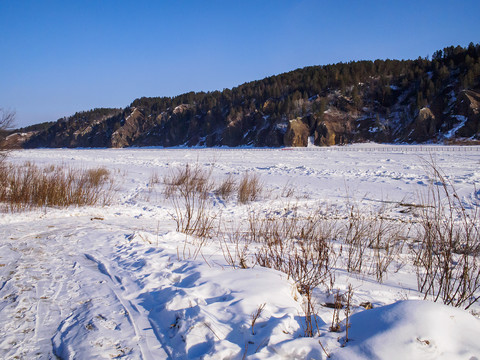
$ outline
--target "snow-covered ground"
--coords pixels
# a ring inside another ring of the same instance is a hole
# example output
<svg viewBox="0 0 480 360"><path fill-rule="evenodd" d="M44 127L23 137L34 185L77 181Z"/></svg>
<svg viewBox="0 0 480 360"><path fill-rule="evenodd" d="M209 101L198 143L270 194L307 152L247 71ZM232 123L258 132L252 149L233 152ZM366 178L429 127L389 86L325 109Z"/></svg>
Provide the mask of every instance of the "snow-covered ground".
<svg viewBox="0 0 480 360"><path fill-rule="evenodd" d="M47 149L15 151L10 154L9 161L14 163L33 162L40 165L63 164L82 168L105 166L116 179L117 190L111 206L58 209L42 209L19 213L2 213L0 220L0 359L95 359L99 358L156 359L319 359L329 356L334 359L480 359L480 307L477 303L467 311L423 300L423 294L418 292L415 270L407 246L392 263L382 284L374 275L347 273L340 258L335 264L333 285L318 287L313 294L318 326L313 337L305 337L304 299L291 278L281 272L256 265L250 256L247 269L232 267L225 255L225 246L236 246L214 236L201 246L195 238L176 231L172 202L163 195L163 185L154 181L187 164L196 164L211 171L217 182L231 174L238 179L246 172L259 174L265 189L259 201L240 205L235 198L223 200L212 194L208 200L211 212L226 224L244 225L250 214L264 214L296 207L301 212L330 208L339 217L355 202L367 212L385 208L386 216L408 222L415 220L410 205L419 204L430 183L425 161L434 161L445 173L466 206L470 206L480 198L480 148L359 145L339 148L291 150L217 149L110 149L93 150ZM353 290L347 342L343 308L340 312L340 332L330 332L334 309L321 305L332 300L333 293L346 293L349 283ZM252 330L252 315L265 304ZM365 310L360 303L371 302L374 309Z"/></svg>

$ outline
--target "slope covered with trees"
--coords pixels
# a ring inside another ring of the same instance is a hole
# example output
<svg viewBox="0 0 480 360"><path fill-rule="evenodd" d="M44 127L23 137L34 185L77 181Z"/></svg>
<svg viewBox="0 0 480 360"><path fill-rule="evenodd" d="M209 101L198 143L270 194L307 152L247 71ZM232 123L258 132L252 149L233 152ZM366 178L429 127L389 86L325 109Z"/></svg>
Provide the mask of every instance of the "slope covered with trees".
<svg viewBox="0 0 480 360"><path fill-rule="evenodd" d="M144 146L306 146L309 136L317 146L367 141L388 142L438 142L475 141L480 139L480 45L471 43L467 48L453 46L434 52L432 59L360 61L308 67L244 84L234 88L211 92L188 93L173 97L138 98L126 109L97 109L76 114L39 129L24 143L24 147L111 147Z"/></svg>

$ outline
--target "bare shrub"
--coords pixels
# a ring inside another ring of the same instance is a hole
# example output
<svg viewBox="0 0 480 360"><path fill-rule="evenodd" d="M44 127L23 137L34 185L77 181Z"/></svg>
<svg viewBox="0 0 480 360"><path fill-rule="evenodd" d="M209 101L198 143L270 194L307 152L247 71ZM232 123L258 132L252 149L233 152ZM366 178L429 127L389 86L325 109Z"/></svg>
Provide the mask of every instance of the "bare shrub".
<svg viewBox="0 0 480 360"><path fill-rule="evenodd" d="M372 223L364 217L360 209L357 205L351 205L349 213L343 240L346 245L347 256L346 259L346 268L348 272L354 272L361 273L366 257L365 255L368 247Z"/></svg>
<svg viewBox="0 0 480 360"><path fill-rule="evenodd" d="M257 174L250 175L252 174L245 173L245 174L240 181L238 188L238 201L243 204L253 201L258 200L263 190L263 184Z"/></svg>
<svg viewBox="0 0 480 360"><path fill-rule="evenodd" d="M164 178L164 182L165 188L164 193L166 197L171 199L174 210L173 218L177 225L177 231L200 237L208 237L213 227L213 224L216 216L210 212L209 206L208 197L213 188L213 183L211 180L211 172L204 170L197 164L193 166L188 164L183 168L178 168Z"/></svg>
<svg viewBox="0 0 480 360"><path fill-rule="evenodd" d="M469 207L464 206L453 185L433 161L428 163L431 173L431 183L420 212L420 227L417 237L418 247L414 249L416 258L418 289L425 294L425 298L430 297L435 301L441 301L445 304L467 309L480 298L478 292L480 288L480 205L478 201Z"/></svg>
<svg viewBox="0 0 480 360"><path fill-rule="evenodd" d="M370 262L370 274L375 275L378 281L382 282L389 266L402 250L405 238L403 236L405 225L398 221L391 219L387 220L385 216L386 209L383 206L376 211L369 213L355 203L350 208L343 234L343 241L345 245L346 257L346 268L348 272L361 273L365 272L365 265Z"/></svg>
<svg viewBox="0 0 480 360"><path fill-rule="evenodd" d="M332 224L324 221L316 212L301 219L296 211L286 209L286 215L261 219L257 216L251 218L250 228L255 228L256 237L262 244L256 254L256 260L259 265L276 269L285 273L295 281L301 294L306 294L328 279L331 274L330 269L335 258L332 247L330 245L329 240L335 237L336 227Z"/></svg>
<svg viewBox="0 0 480 360"><path fill-rule="evenodd" d="M6 136L8 133L7 131L12 127L15 119L15 112L6 110L0 107L0 165L4 160L8 153L8 147L6 144Z"/></svg>
<svg viewBox="0 0 480 360"><path fill-rule="evenodd" d="M305 217L300 217L295 208L287 208L283 216L274 215L261 218L257 215L251 216L249 225L252 236L261 244L255 255L257 263L262 266L272 268L283 272L293 279L299 292L303 297L303 307L305 315L305 336L313 336L318 331L317 318L313 301L313 290L321 284L333 283L332 267L336 261L336 256L329 241L336 236L336 223L329 222L320 217L318 211Z"/></svg>
<svg viewBox="0 0 480 360"><path fill-rule="evenodd" d="M251 242L251 237L242 230L241 226L233 226L230 228L225 230L220 238L220 245L224 258L228 264L234 268L240 268L244 269L248 268L249 246Z"/></svg>
<svg viewBox="0 0 480 360"><path fill-rule="evenodd" d="M198 163L194 165L186 164L185 167L175 169L164 177L163 181L165 188L164 192L166 197L177 196L186 193L195 193L200 197L208 197L208 192L212 190L213 186L211 179L211 171L203 170Z"/></svg>
<svg viewBox="0 0 480 360"><path fill-rule="evenodd" d="M275 269L284 273L295 282L297 288L303 299L302 307L305 315L305 321L304 336L314 336L319 333L318 318L315 308L313 290L321 284L333 287L334 275L331 269L335 265L337 258L329 241L337 236L336 220L330 221L323 218L320 211L313 212L306 216L299 216L297 207L289 204L280 212L275 210L262 216L253 210L249 212L247 226L226 229L220 243L224 257L230 266L245 268L249 251L249 245L254 242L258 245L254 254L255 262L261 266ZM260 316L262 308L260 307L252 316L252 333L254 333L255 320ZM329 356L326 350L322 345L325 354Z"/></svg>
<svg viewBox="0 0 480 360"><path fill-rule="evenodd" d="M30 163L26 163L22 165L2 165L0 180L0 199L10 211L18 211L36 207L60 206L65 207L72 205L80 206L101 204L106 205L111 199L113 188L113 181L109 177L109 171L103 168L83 170L58 166L42 168Z"/></svg>
<svg viewBox="0 0 480 360"><path fill-rule="evenodd" d="M371 236L372 238L368 246L373 253L371 264L371 269L370 273L375 275L378 282L382 283L389 267L394 260L397 259L403 248L405 243L406 236L404 236L405 230L405 224L397 221L387 220L380 216L376 218L372 226L373 230Z"/></svg>

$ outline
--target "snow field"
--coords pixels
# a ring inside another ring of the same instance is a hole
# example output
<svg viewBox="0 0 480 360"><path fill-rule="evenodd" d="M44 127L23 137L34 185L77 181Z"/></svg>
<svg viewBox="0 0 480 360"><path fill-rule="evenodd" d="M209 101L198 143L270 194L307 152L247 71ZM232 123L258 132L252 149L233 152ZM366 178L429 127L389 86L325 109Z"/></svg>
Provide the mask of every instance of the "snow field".
<svg viewBox="0 0 480 360"><path fill-rule="evenodd" d="M67 359L113 358L142 359L318 359L327 357L319 341L332 358L345 359L397 358L448 359L480 359L480 348L476 339L480 333L479 320L468 312L439 304L420 300L415 272L407 245L393 259L381 283L371 271L372 251L365 252L365 270L360 274L346 271L346 246L332 238L335 255L343 252L334 265L334 284L316 287L313 296L320 336L305 337L304 299L293 280L284 273L255 265L253 254L262 244L248 243L247 269L232 267L225 255L226 247L235 257L237 244L227 236L220 236L229 229L245 228L252 213L260 221L267 216L283 216L294 207L302 217L322 208L327 219L343 218L351 203L357 203L363 214L375 218L379 213L390 219L412 222L416 219L412 207L404 204L417 204L429 183L423 160L432 157L453 183L465 204L471 206L478 198L480 153L476 151L461 152L384 150L375 146L368 151L293 151L273 150L259 151L244 149L229 151L175 149L69 150L33 150L12 152L10 162L31 161L39 165L62 164L83 167L105 166L116 177L118 191L111 206L40 210L2 214L0 222L0 358L50 359L56 356ZM264 185L264 194L259 201L241 205L234 198L225 200L210 194L208 211L224 223L216 235L204 241L176 231L172 202L164 197L162 184L151 180L157 178L161 180L175 168L195 163L212 171L212 176L217 182L231 174L238 180L246 172L258 174ZM353 288L349 341L345 343L344 309L340 310L342 331L330 332L333 309L320 305L332 301L336 291L344 293L350 283ZM265 305L252 330L252 314ZM373 303L373 310L365 310L360 304L367 301ZM293 188L293 196L285 197L285 188ZM480 309L477 303L469 311L477 314Z"/></svg>

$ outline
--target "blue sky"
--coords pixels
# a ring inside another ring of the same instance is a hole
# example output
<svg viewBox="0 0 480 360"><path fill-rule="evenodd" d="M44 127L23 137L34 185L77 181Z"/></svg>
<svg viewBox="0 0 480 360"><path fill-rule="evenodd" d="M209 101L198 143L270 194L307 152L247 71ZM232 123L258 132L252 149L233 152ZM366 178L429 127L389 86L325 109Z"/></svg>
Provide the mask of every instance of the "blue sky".
<svg viewBox="0 0 480 360"><path fill-rule="evenodd" d="M185 92L220 90L301 67L365 59L408 59L431 55L434 51L450 45L467 46L469 42L480 43L480 1L409 1L363 1L316 1L312 0L240 1L192 1L184 0L154 1L86 0L80 1L0 0L0 106L17 112L17 127L53 120L96 107L124 107L140 96L174 96Z"/></svg>

